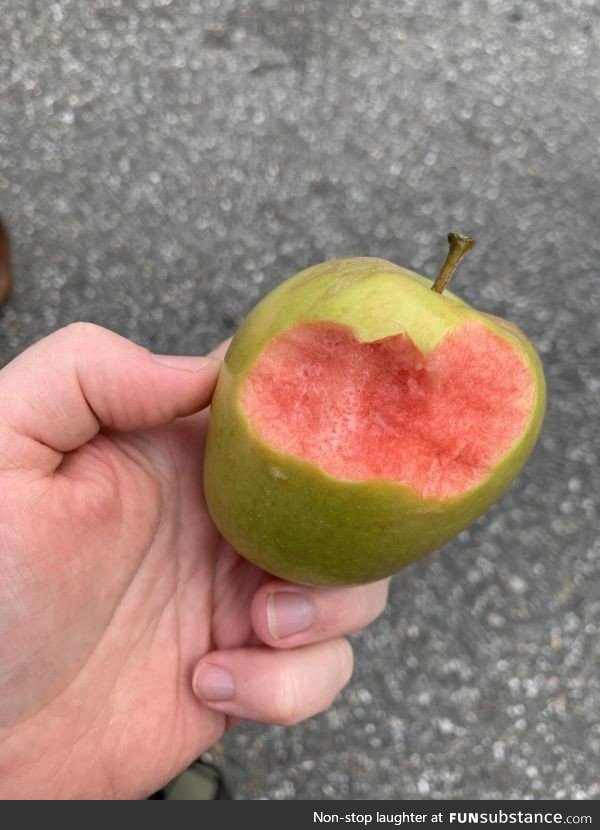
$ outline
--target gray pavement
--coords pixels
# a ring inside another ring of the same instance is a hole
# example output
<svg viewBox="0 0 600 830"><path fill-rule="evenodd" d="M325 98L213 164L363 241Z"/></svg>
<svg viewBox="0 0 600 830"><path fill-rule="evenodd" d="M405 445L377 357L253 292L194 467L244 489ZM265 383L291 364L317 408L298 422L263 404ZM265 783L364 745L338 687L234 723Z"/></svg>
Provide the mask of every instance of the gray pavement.
<svg viewBox="0 0 600 830"><path fill-rule="evenodd" d="M595 0L304 0L88 0L13 0L3 5L0 29L0 208L13 230L17 290L0 316L0 363L56 327L78 319L96 321L161 352L198 353L232 333L255 301L284 277L315 262L342 255L378 255L432 276L445 252L447 230L467 231L479 241L453 286L472 304L512 319L532 336L545 362L550 398L544 433L532 460L510 492L470 529L446 548L395 577L385 617L355 640L357 663L352 683L328 714L291 729L246 726L233 731L211 754L225 769L240 798L600 798L600 544L598 540L600 301L600 9Z"/></svg>

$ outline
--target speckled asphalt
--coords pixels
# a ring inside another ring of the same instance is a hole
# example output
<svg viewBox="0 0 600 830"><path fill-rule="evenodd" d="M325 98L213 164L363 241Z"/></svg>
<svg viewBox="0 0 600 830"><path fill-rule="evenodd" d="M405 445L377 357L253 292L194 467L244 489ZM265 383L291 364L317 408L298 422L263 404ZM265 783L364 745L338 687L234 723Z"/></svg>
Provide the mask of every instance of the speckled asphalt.
<svg viewBox="0 0 600 830"><path fill-rule="evenodd" d="M432 276L445 252L447 230L463 230L479 240L454 285L467 301L521 324L538 346L548 372L550 403L543 437L526 471L501 502L447 548L395 577L388 611L370 630L355 638L357 665L352 683L329 713L293 729L246 726L231 733L212 753L231 779L239 798L600 798L600 552L598 511L600 438L600 323L600 8L594 0L193 0L178 4L169 0L12 0L3 7L0 31L0 208L13 230L17 290L0 316L0 361L6 361L32 341L70 321L87 318L163 352L199 353L232 332L256 300L285 276L323 259L352 254L383 256Z"/></svg>

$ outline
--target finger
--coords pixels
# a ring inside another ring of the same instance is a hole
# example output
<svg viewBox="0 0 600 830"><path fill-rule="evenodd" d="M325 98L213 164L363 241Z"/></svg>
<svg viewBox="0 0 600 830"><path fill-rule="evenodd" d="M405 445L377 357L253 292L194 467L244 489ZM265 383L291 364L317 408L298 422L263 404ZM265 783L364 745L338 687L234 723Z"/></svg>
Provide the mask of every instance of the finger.
<svg viewBox="0 0 600 830"><path fill-rule="evenodd" d="M209 404L221 363L213 358L156 355L112 332L92 324L80 323L61 329L28 349L0 371L0 398L2 402L0 424L38 443L40 453L45 450L44 462L54 469L60 462L62 453L76 449L91 439L103 427L119 430L141 429L155 427L200 410Z"/></svg>
<svg viewBox="0 0 600 830"><path fill-rule="evenodd" d="M277 651L266 648L252 648L212 652L197 665L193 678L193 687L196 695L202 703L212 709L231 716L271 724L292 725L326 710L351 677L353 664L352 649L346 640L339 639L287 651Z"/></svg>
<svg viewBox="0 0 600 830"><path fill-rule="evenodd" d="M282 648L289 648L355 633L373 622L384 610L387 599L389 583L389 579L365 585L340 588L310 588L276 580L270 581L259 588L251 603L250 616L253 628L258 637L267 645Z"/></svg>
<svg viewBox="0 0 600 830"><path fill-rule="evenodd" d="M233 338L229 338L222 342L214 349L210 352L210 356L215 357L223 361L225 357Z"/></svg>

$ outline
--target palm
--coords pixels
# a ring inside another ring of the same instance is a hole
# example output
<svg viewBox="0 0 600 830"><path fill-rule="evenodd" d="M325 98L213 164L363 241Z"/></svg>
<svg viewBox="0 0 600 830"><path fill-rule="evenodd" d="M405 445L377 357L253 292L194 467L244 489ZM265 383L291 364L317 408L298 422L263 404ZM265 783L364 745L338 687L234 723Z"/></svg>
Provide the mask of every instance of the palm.
<svg viewBox="0 0 600 830"><path fill-rule="evenodd" d="M268 577L227 548L208 515L202 493L202 445L207 412L159 428L139 433L101 433L87 445L66 456L54 478L35 482L18 479L10 492L26 487L30 511L14 556L29 564L12 607L5 608L11 651L0 663L0 680L3 686L0 726L8 739L17 726L20 743L28 733L39 748L41 771L70 792L122 794L120 782L127 782L127 794L146 795L149 786L157 788L216 740L226 728L226 717L201 706L191 691L191 670L200 657L216 648L230 648L257 642L249 621L249 604L257 588ZM25 673L29 692L25 700L10 692L22 687ZM36 605L40 592L44 597L42 613Z"/></svg>

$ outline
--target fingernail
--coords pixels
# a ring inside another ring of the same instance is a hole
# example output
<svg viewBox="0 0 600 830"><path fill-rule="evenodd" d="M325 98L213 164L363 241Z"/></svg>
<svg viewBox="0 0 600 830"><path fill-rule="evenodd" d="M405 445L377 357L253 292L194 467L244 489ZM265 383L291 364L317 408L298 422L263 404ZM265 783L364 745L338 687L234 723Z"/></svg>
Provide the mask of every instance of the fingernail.
<svg viewBox="0 0 600 830"><path fill-rule="evenodd" d="M193 679L193 686L195 694L200 698L208 702L228 701L233 699L235 691L235 686L233 677L226 669L212 665L204 665L197 670Z"/></svg>
<svg viewBox="0 0 600 830"><path fill-rule="evenodd" d="M280 639L305 630L314 623L316 614L315 608L312 602L301 593L289 591L283 591L270 594L267 601L267 621L270 634L275 639Z"/></svg>
<svg viewBox="0 0 600 830"><path fill-rule="evenodd" d="M221 361L212 357L200 356L166 355L160 354L152 354L154 361L162 365L187 371L194 372L202 371L209 366L218 365Z"/></svg>

